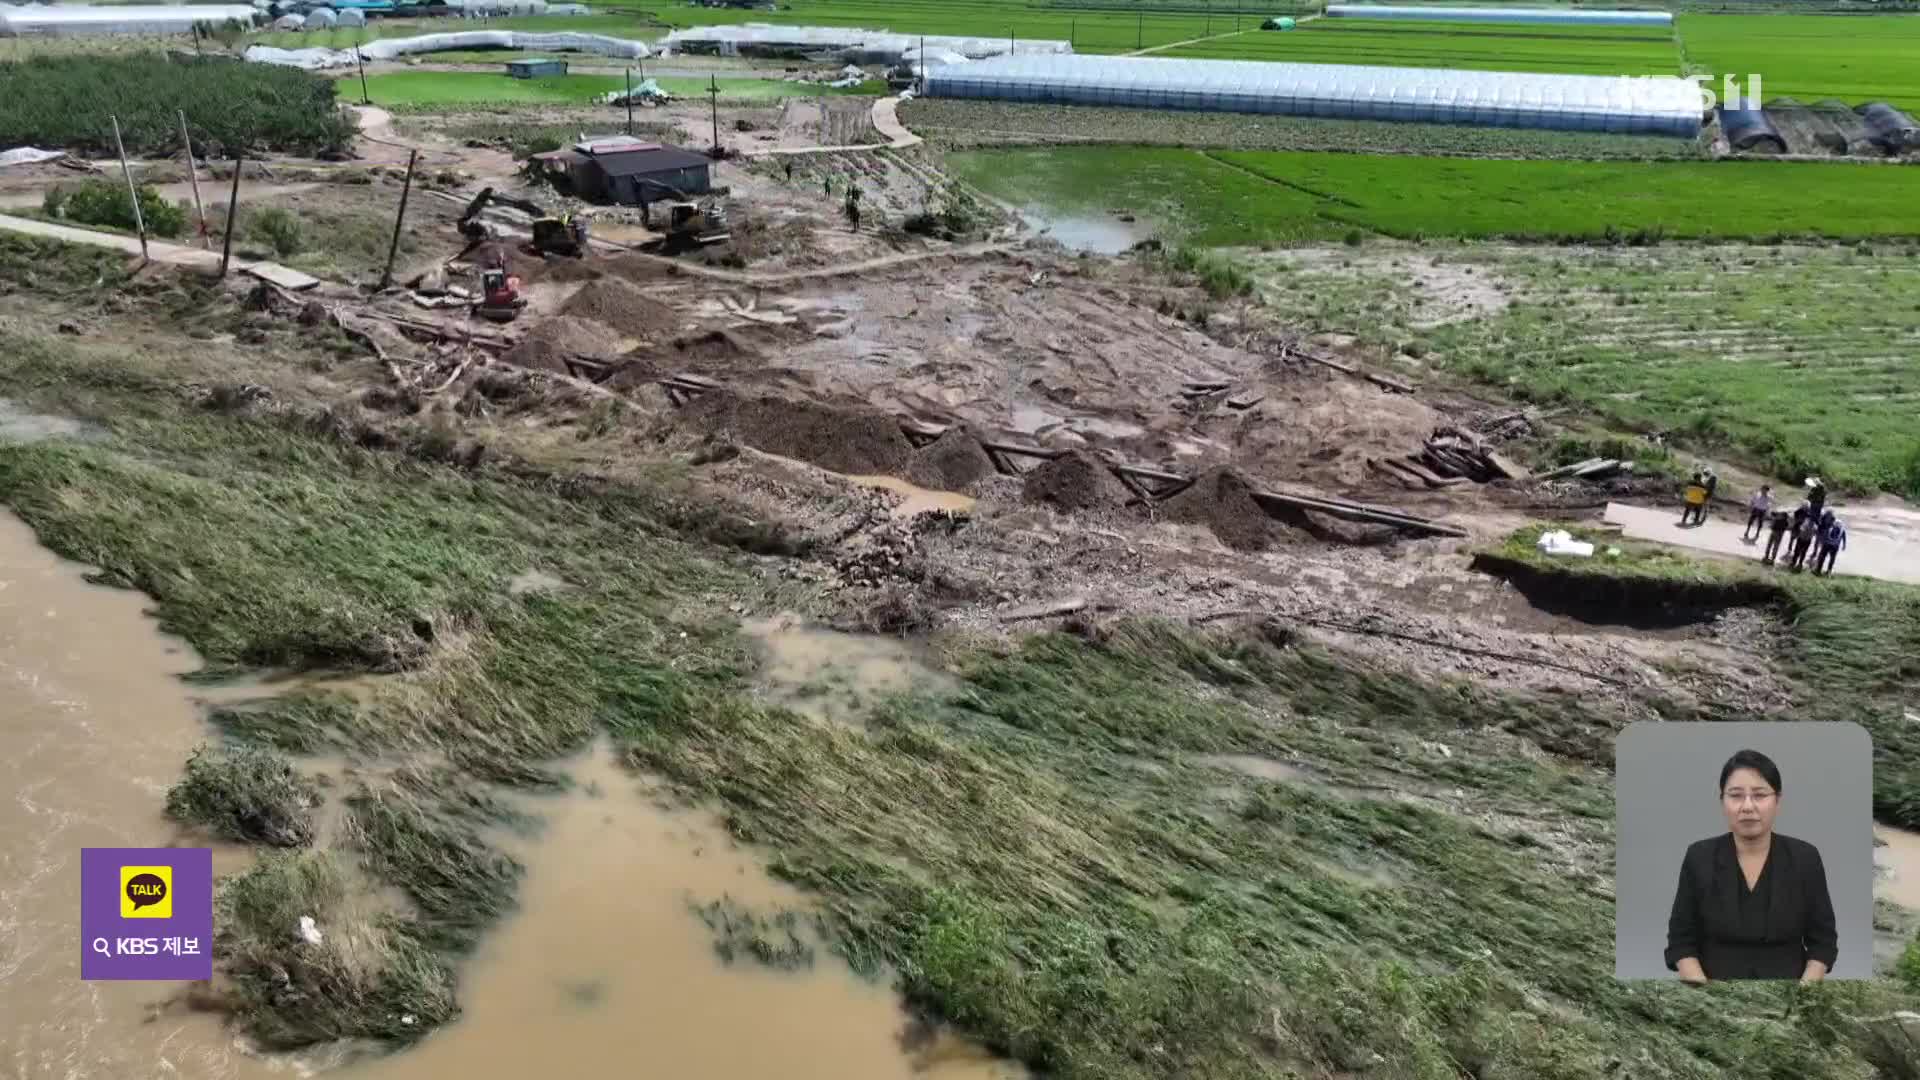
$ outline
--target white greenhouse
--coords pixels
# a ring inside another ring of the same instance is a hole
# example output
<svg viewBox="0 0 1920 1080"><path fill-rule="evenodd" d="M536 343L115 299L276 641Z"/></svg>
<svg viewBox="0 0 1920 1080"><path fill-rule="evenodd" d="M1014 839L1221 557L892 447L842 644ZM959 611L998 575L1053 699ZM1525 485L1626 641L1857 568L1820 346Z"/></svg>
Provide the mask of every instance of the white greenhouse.
<svg viewBox="0 0 1920 1080"><path fill-rule="evenodd" d="M253 7L244 5L140 6L103 5L99 6L68 5L20 7L0 5L0 37L164 34L187 33L198 23L222 23L234 19L247 26L253 25L258 13Z"/></svg>
<svg viewBox="0 0 1920 1080"><path fill-rule="evenodd" d="M1691 82L1675 77L1596 76L1142 57L1047 56L999 58L926 69L923 96L1047 103L1460 124L1581 131L1692 136L1700 132L1704 113L1700 90Z"/></svg>
<svg viewBox="0 0 1920 1080"><path fill-rule="evenodd" d="M1402 5L1328 4L1325 13L1328 18L1499 23L1533 23L1575 25L1648 26L1671 27L1674 17L1666 11L1642 11L1563 8L1490 8Z"/></svg>
<svg viewBox="0 0 1920 1080"><path fill-rule="evenodd" d="M965 37L942 35L911 35L882 30L841 27L785 26L750 24L697 27L670 32L661 42L663 52L671 54L711 54L725 56L765 54L824 54L848 61L871 63L898 63L924 46L928 52L943 51L971 58L1007 55L1071 54L1071 42L1060 40L1020 39L1016 37Z"/></svg>

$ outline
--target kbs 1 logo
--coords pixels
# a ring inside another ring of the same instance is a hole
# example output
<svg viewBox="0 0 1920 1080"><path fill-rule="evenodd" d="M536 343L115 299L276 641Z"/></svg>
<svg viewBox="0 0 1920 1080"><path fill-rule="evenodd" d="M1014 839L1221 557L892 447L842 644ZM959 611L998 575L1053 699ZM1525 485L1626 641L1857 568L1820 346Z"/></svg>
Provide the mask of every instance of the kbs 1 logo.
<svg viewBox="0 0 1920 1080"><path fill-rule="evenodd" d="M1764 99L1762 75L1756 73L1747 75L1744 88L1737 77L1732 74L1723 75L1721 93L1717 96L1704 76L1693 76L1688 79L1695 83L1700 93L1703 112L1712 112L1717 106L1729 111L1743 111L1761 108Z"/></svg>
<svg viewBox="0 0 1920 1080"><path fill-rule="evenodd" d="M194 981L211 979L213 877L210 848L87 848L81 850L81 978L89 980L145 980Z"/></svg>

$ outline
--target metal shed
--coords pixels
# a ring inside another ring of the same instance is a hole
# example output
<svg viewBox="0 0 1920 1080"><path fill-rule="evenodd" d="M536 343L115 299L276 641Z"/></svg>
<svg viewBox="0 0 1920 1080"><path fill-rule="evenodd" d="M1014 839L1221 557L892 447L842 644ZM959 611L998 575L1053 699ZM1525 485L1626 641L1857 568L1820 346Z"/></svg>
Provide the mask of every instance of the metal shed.
<svg viewBox="0 0 1920 1080"><path fill-rule="evenodd" d="M570 148L534 156L549 178L563 183L582 198L628 205L642 205L710 193L711 160L703 154L623 136L584 140Z"/></svg>
<svg viewBox="0 0 1920 1080"><path fill-rule="evenodd" d="M548 58L528 58L508 62L506 66L507 72L511 77L525 79L549 76L565 76L568 72L568 62L562 59Z"/></svg>

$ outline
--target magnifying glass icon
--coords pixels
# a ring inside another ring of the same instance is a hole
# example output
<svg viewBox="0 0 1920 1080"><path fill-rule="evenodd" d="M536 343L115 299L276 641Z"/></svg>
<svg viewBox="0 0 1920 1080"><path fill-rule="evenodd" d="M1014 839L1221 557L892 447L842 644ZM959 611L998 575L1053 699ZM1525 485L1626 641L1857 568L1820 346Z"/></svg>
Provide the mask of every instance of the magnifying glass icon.
<svg viewBox="0 0 1920 1080"><path fill-rule="evenodd" d="M92 950L96 953L103 956L111 956L107 939L103 937L96 937L91 944Z"/></svg>

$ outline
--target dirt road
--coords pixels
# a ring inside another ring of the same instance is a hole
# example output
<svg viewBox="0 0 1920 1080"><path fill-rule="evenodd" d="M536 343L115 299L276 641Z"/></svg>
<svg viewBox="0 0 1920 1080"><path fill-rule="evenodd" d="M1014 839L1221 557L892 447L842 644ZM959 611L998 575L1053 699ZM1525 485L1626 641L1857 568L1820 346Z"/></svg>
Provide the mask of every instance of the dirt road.
<svg viewBox="0 0 1920 1080"><path fill-rule="evenodd" d="M1764 550L1764 541L1749 544L1742 541L1742 521L1711 517L1703 526L1684 528L1678 526L1678 508L1648 508L1610 502L1605 511L1605 522L1622 526L1628 537L1659 542L1730 556L1757 559ZM1920 551L1887 535L1850 530L1847 548L1840 554L1835 567L1836 573L1920 584ZM1848 507L1836 507L1843 520L1848 516Z"/></svg>
<svg viewBox="0 0 1920 1080"><path fill-rule="evenodd" d="M135 255L142 254L141 243L137 237L95 231L30 219L0 215L0 230L68 242L113 248ZM152 261L213 271L219 269L220 253L158 241L148 241L146 255ZM318 286L319 280L271 262L252 262L236 258L231 262L234 269L261 277L290 289L300 290Z"/></svg>

